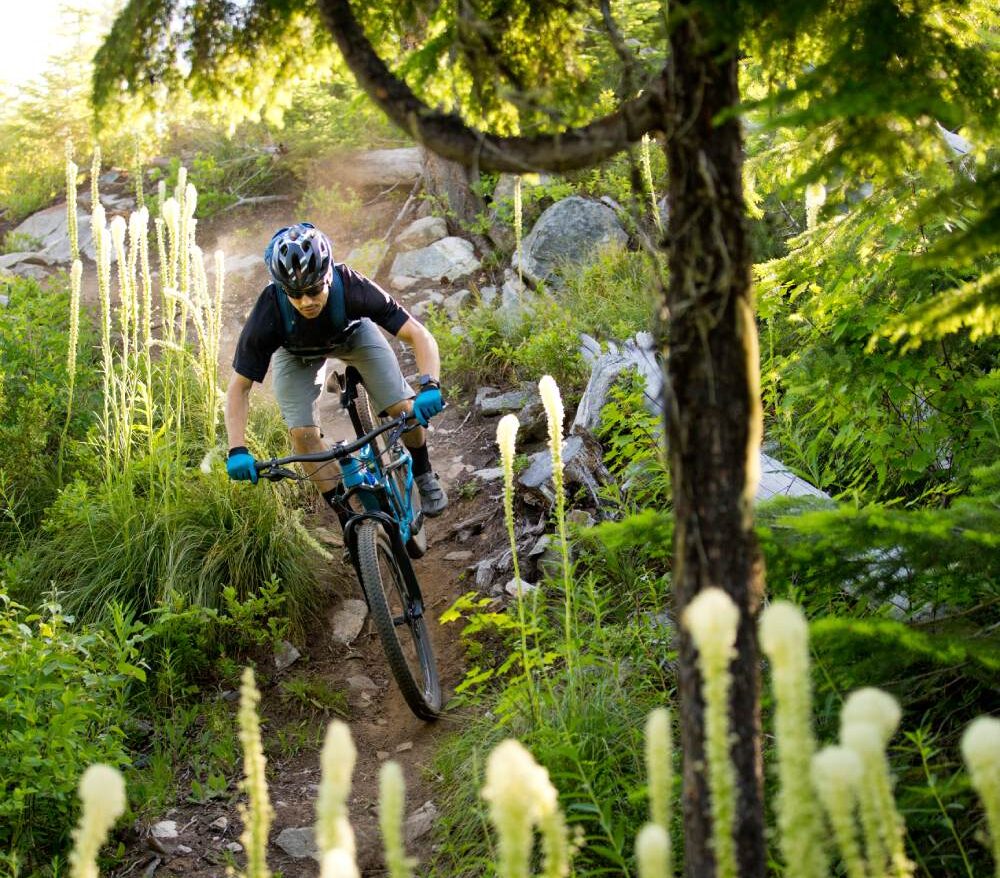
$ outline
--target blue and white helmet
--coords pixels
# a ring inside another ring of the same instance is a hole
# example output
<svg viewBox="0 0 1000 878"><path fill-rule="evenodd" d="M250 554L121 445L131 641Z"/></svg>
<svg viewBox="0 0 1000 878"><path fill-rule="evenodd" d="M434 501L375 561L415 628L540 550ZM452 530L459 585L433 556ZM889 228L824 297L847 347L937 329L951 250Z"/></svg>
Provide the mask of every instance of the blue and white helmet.
<svg viewBox="0 0 1000 878"><path fill-rule="evenodd" d="M280 229L274 234L265 251L264 258L272 279L281 287L288 291L300 293L314 288L329 279L332 266L332 246L327 236L318 230L310 223L304 222Z"/></svg>

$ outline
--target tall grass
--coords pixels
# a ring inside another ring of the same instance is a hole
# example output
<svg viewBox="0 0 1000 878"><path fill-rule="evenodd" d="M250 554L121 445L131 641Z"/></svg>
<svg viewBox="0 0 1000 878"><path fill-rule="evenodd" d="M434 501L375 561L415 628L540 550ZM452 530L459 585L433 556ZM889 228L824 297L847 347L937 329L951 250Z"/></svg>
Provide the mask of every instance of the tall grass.
<svg viewBox="0 0 1000 878"><path fill-rule="evenodd" d="M161 285L156 296L149 252L149 211L144 207L108 222L99 194L100 151L96 149L92 165L93 227L97 256L101 389L99 428L91 439L101 478L88 480L80 468L47 513L43 532L15 562L15 586L23 599L35 603L54 585L65 607L82 619L98 619L113 600L141 614L179 595L188 604L222 608L222 589L232 585L241 601L275 578L284 584L287 611L299 629L310 612L318 585L315 567L317 544L306 534L294 505L302 498L295 489L273 490L230 484L221 468L201 470L199 464L220 459L217 446L222 397L218 370L225 291L222 252L215 253L215 284L210 286L202 252L195 240L197 193L182 173L174 198L162 199L157 227ZM275 427L276 415L267 407L254 410L249 441L258 449L285 433ZM74 263L70 348L67 355L69 409L72 403L81 263ZM70 441L64 429L59 453L62 458ZM70 185L68 209L75 218L75 199ZM66 179L75 181L75 171L69 158Z"/></svg>
<svg viewBox="0 0 1000 878"><path fill-rule="evenodd" d="M219 472L203 473L195 466L178 464L162 439L152 455L134 461L116 477L91 487L80 481L64 490L47 515L45 527L50 538L37 542L15 572L25 598L35 604L43 598L50 584L57 582L63 607L82 621L100 620L112 600L130 606L139 614L180 597L185 604L222 608L222 588L231 584L242 601L274 576L283 583L288 613L299 632L311 616L317 585L314 546L293 504L301 501L298 492L243 490Z"/></svg>
<svg viewBox="0 0 1000 878"><path fill-rule="evenodd" d="M457 863L450 874L494 874L502 878L566 878L578 846L570 844L565 813L577 818L584 808L572 809L575 799L591 798L593 811L603 817L622 803L595 797L586 787L586 778L564 778L539 763L519 741L508 738L489 748L484 783L477 776L475 783L492 823L495 846L486 861ZM813 796L784 797L782 806L809 811L818 819L825 814L848 875L855 878L903 878L910 870L884 866L857 838L857 790L863 775L863 757L846 741L840 746L827 747L811 757ZM347 726L336 720L329 726L322 756L322 778L318 793L316 834L323 878L357 876L356 851L347 806L357 754ZM646 720L647 789L654 792L651 813L659 817L637 832L632 828L611 836L611 843L636 851L615 863L614 874L629 875L637 859L640 878L671 878L669 803L660 800L670 776L669 715L657 710ZM257 709L259 695L251 669L244 672L239 715L240 738L244 747L246 806L242 809L247 878L267 878L266 841L273 811L269 802ZM995 836L999 830L995 805L1000 785L1000 722L982 716L970 725L963 739L963 752L975 785L987 803L988 830ZM84 807L83 828L96 810L105 815L94 831L78 830L72 862L92 861L124 805L123 785L117 777L108 786L114 806ZM383 783L383 813L396 815L382 823L394 877L408 874L409 868L399 837L401 772L390 771L389 783ZM690 619L700 648L720 655L729 649L700 638L715 629L713 611L730 618L740 612L720 589L703 590L700 610L693 601ZM736 875L738 867L732 854L718 849L723 836L732 845L731 826L724 822L734 809L736 790L711 785L711 797L728 799L713 803L716 875ZM710 659L703 663L703 696L711 689L729 690L729 664ZM536 831L541 840L541 867L536 869ZM641 739L632 725L617 730ZM798 729L792 739L803 741L809 732ZM865 718L875 726L882 726L879 715ZM647 798L646 789L633 798ZM803 692L795 700L809 701ZM728 758L727 746L720 753Z"/></svg>

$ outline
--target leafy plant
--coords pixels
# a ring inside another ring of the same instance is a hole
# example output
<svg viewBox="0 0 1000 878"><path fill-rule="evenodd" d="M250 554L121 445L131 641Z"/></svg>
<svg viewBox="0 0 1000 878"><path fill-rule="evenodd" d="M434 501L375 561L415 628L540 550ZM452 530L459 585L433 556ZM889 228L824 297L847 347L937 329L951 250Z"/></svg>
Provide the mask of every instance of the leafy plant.
<svg viewBox="0 0 1000 878"><path fill-rule="evenodd" d="M70 338L67 317L69 298L63 275L43 286L31 279L10 279L8 288L9 306L0 309L0 359L5 364L0 377L0 443L4 450L0 471L0 556L30 541L46 509L60 487L55 462L66 415L67 360L65 352ZM78 400L66 433L73 444L66 468L71 472L90 472L94 456L84 440L93 420L97 382L93 369L93 331L86 324L81 330L79 374L76 390Z"/></svg>
<svg viewBox="0 0 1000 878"><path fill-rule="evenodd" d="M78 777L88 765L98 762L125 767L129 762L122 729L127 717L127 694L132 683L145 679L145 673L136 663L136 634L126 625L119 631L120 639L112 632L90 626L74 630L58 603L47 603L35 614L10 600L4 587L0 589L0 846L20 856L32 871L48 865L49 858L65 849L76 810L75 792Z"/></svg>
<svg viewBox="0 0 1000 878"><path fill-rule="evenodd" d="M4 235L2 243L0 243L0 253L6 254L17 252L33 252L40 249L41 241L29 234L10 231Z"/></svg>
<svg viewBox="0 0 1000 878"><path fill-rule="evenodd" d="M599 437L605 450L605 461L616 478L621 493L615 500L629 508L663 508L669 503L671 491L670 476L664 456L663 437L664 426L660 414L648 412L644 379L634 369L611 388L608 401L602 410Z"/></svg>
<svg viewBox="0 0 1000 878"><path fill-rule="evenodd" d="M764 385L772 439L779 445L778 456L820 488L863 501L902 499L920 506L948 502L948 497L969 490L973 468L995 459L1000 445L997 429L996 360L999 349L996 337L974 338L962 331L925 345L898 348L880 339L883 329L905 312L961 282L988 272L992 263L987 258L966 266L962 276L919 255L928 247L945 239L953 227L973 222L974 212L961 202L930 217L923 212L922 201L946 186L950 173L943 163L903 179L879 183L863 202L852 206L849 181L832 188L818 226L789 241L789 255L757 267L763 321Z"/></svg>

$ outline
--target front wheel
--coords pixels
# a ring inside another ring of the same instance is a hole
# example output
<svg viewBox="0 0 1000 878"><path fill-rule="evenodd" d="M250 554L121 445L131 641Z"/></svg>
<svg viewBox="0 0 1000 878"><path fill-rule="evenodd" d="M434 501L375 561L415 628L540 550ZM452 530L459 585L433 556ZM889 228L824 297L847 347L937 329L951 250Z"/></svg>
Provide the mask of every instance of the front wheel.
<svg viewBox="0 0 1000 878"><path fill-rule="evenodd" d="M436 720L441 708L441 689L426 622L419 607L415 607L410 598L404 577L384 529L377 521L367 520L359 524L357 530L357 558L361 584L366 596L373 621L378 632L391 670L409 707L419 719Z"/></svg>

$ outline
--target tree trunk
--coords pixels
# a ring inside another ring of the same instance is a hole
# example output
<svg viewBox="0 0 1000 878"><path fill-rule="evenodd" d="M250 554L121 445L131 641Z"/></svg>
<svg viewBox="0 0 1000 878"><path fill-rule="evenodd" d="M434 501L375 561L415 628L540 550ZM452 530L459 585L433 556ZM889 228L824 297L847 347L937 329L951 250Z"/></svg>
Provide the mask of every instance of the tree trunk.
<svg viewBox="0 0 1000 878"><path fill-rule="evenodd" d="M425 187L428 193L447 214L450 231L466 233L472 228L479 214L485 212L485 204L481 196L474 191L472 186L478 179L477 172L458 163L442 158L429 150L423 150Z"/></svg>
<svg viewBox="0 0 1000 878"><path fill-rule="evenodd" d="M733 828L740 878L764 878L766 861L764 833L756 622L763 591L762 564L752 528L752 504L756 487L761 430L757 341L750 282L750 258L744 223L741 132L735 117L716 124L717 116L738 104L736 45L706 45L701 36L697 11L679 12L672 37L668 86L669 260L670 275L665 353L668 375L665 404L675 508L674 591L678 614L704 588L715 586L727 592L741 610L730 704L733 761L737 780L736 814ZM711 844L711 812L704 758L704 709L694 644L682 629L679 672L686 876L708 878L716 874Z"/></svg>

